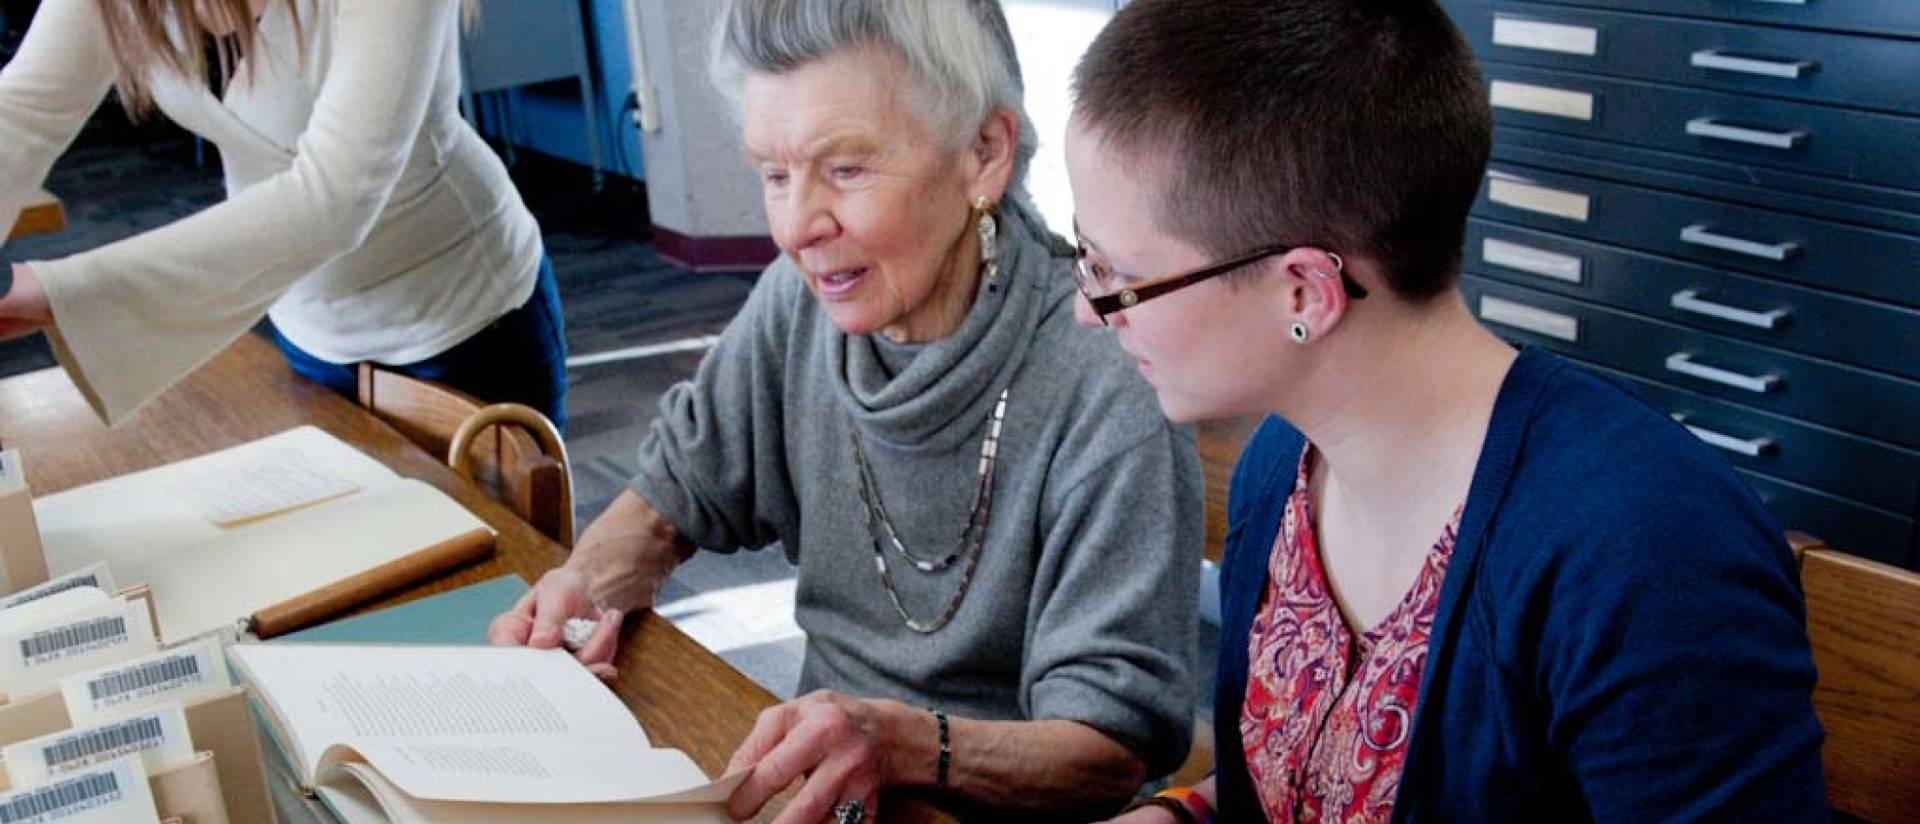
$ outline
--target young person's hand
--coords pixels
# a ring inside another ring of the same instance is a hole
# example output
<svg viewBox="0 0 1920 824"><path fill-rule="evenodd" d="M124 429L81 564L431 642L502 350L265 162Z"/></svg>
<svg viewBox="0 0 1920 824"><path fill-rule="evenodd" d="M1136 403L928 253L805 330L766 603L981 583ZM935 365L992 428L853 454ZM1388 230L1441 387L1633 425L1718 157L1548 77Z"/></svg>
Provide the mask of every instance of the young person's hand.
<svg viewBox="0 0 1920 824"><path fill-rule="evenodd" d="M23 336L46 329L53 324L52 312L44 290L36 274L26 263L11 264L11 288L0 288L0 341Z"/></svg>

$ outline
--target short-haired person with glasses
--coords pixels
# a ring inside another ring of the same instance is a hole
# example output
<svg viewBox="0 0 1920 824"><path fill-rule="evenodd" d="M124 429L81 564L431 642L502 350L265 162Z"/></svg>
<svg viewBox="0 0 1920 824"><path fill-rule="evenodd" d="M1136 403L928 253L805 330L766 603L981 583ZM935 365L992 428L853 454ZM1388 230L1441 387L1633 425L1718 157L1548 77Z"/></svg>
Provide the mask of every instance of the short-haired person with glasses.
<svg viewBox="0 0 1920 824"><path fill-rule="evenodd" d="M1214 777L1143 800L1121 817L1128 822L1812 821L1826 818L1810 651L1795 568L1779 527L1715 452L1621 388L1549 353L1513 349L1478 325L1457 288L1465 221L1489 156L1491 122L1483 85L1463 39L1432 0L1136 0L1119 11L1079 64L1065 151L1076 211L1081 322L1107 326L1155 387L1162 410L1175 421L1269 413L1234 472L1222 579Z"/></svg>

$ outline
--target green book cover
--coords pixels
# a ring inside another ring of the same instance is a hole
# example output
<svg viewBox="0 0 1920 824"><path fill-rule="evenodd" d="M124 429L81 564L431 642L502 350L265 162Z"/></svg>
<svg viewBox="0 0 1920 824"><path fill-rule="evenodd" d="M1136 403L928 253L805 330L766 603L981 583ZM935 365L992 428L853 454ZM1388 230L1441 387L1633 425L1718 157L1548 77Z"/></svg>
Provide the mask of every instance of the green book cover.
<svg viewBox="0 0 1920 824"><path fill-rule="evenodd" d="M335 621L282 636L273 641L347 643L485 645L487 627L494 617L512 607L531 587L516 575L506 575L483 582L371 613Z"/></svg>

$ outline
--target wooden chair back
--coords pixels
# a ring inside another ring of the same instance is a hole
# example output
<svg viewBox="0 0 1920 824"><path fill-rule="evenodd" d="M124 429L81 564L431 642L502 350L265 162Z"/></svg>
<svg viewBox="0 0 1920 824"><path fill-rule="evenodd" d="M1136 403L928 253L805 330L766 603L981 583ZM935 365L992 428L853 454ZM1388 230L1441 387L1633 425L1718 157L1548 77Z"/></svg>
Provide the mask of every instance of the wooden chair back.
<svg viewBox="0 0 1920 824"><path fill-rule="evenodd" d="M1834 809L1880 824L1920 821L1920 573L1885 565L1801 540L1794 543L1801 552L1801 578L1807 603L1809 634L1818 675L1813 704L1827 735L1823 750L1829 803Z"/></svg>
<svg viewBox="0 0 1920 824"><path fill-rule="evenodd" d="M1199 422L1194 425L1198 451L1203 470L1206 511L1204 556L1217 563L1222 557L1227 529L1227 503L1232 477L1242 451L1263 419L1258 415L1239 418Z"/></svg>
<svg viewBox="0 0 1920 824"><path fill-rule="evenodd" d="M450 466L486 491L548 537L570 548L574 542L574 521L570 467L562 438L552 423L537 411L519 404L485 405L476 399L449 387L361 363L358 375L358 403L429 453L443 456Z"/></svg>

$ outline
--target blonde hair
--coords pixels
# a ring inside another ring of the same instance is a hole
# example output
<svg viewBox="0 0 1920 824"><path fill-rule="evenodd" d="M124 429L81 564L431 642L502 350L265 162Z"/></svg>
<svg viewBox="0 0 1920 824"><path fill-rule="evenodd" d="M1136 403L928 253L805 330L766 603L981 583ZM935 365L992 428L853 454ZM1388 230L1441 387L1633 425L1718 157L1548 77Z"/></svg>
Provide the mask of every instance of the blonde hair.
<svg viewBox="0 0 1920 824"><path fill-rule="evenodd" d="M151 79L161 70L203 82L217 77L223 81L230 80L242 56L256 53L257 32L250 0L96 0L107 34L116 72L114 84L123 105L131 117L139 119L152 112ZM285 3L297 33L302 24L295 0L266 0L270 3ZM464 23L470 27L476 18L477 0L462 0Z"/></svg>

